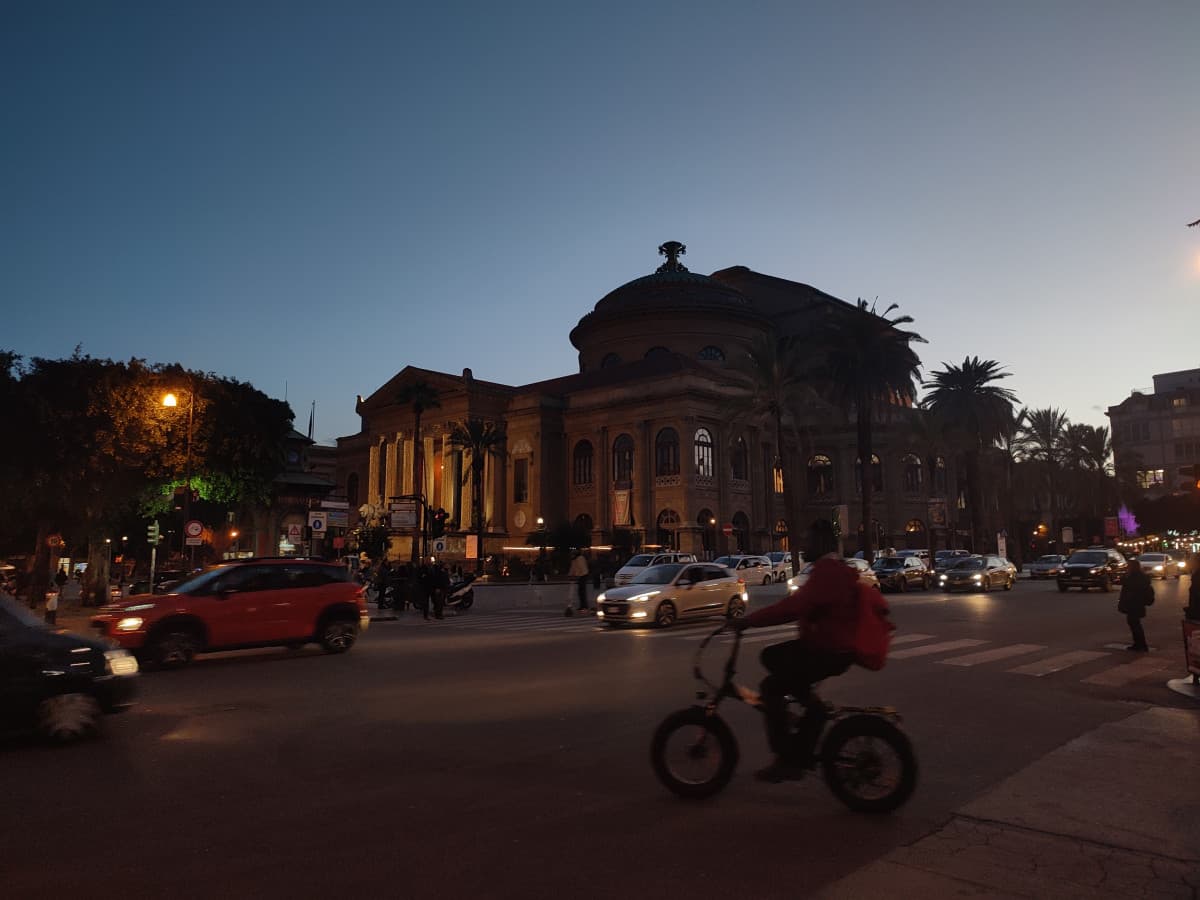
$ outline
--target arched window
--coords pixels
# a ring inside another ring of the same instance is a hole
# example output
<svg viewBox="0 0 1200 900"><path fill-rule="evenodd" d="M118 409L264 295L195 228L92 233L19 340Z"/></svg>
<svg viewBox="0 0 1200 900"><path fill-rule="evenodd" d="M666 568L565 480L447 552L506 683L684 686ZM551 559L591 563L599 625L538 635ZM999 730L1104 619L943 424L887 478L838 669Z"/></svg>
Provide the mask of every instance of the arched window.
<svg viewBox="0 0 1200 900"><path fill-rule="evenodd" d="M738 552L747 552L750 545L749 541L750 535L750 525L749 520L745 513L739 512L734 515L732 520L733 530L732 540Z"/></svg>
<svg viewBox="0 0 1200 900"><path fill-rule="evenodd" d="M654 346L645 352L645 358L649 359L649 358L671 354L668 348L661 346Z"/></svg>
<svg viewBox="0 0 1200 900"><path fill-rule="evenodd" d="M748 480L748 454L746 444L744 438L738 438L733 445L731 455L731 473L733 478L737 480Z"/></svg>
<svg viewBox="0 0 1200 900"><path fill-rule="evenodd" d="M572 481L573 485L593 485L593 465L594 453L592 443L587 440L581 440L576 444L573 452Z"/></svg>
<svg viewBox="0 0 1200 900"><path fill-rule="evenodd" d="M903 456L901 461L903 466L904 490L909 493L920 493L923 483L923 467L920 459L916 454L908 453Z"/></svg>
<svg viewBox="0 0 1200 900"><path fill-rule="evenodd" d="M708 345L701 349L698 354L699 359L707 361L725 361L725 355L722 349L713 345Z"/></svg>
<svg viewBox="0 0 1200 900"><path fill-rule="evenodd" d="M871 476L872 492L877 493L882 492L883 488L882 469L880 458L876 454L872 454L870 462L870 472ZM861 457L856 457L855 466L855 486L857 494L862 492L861 475Z"/></svg>
<svg viewBox="0 0 1200 900"><path fill-rule="evenodd" d="M348 504L351 509L357 509L359 505L359 477L357 473L352 473L347 477L346 488L346 493Z"/></svg>
<svg viewBox="0 0 1200 900"><path fill-rule="evenodd" d="M940 496L945 496L947 488L946 463L945 457L937 456L934 461L933 471L934 491Z"/></svg>
<svg viewBox="0 0 1200 900"><path fill-rule="evenodd" d="M774 527L775 537L779 544L779 550L786 551L790 550L789 541L789 531L787 521L783 519L778 519Z"/></svg>
<svg viewBox="0 0 1200 900"><path fill-rule="evenodd" d="M700 428L695 433L694 439L695 445L695 456L696 474L700 476L712 477L714 469L713 460L713 445L711 433L706 428Z"/></svg>
<svg viewBox="0 0 1200 900"><path fill-rule="evenodd" d="M633 469L634 447L633 439L627 434L622 434L613 442L613 482L619 486L631 486Z"/></svg>
<svg viewBox="0 0 1200 900"><path fill-rule="evenodd" d="M601 368L606 368L618 365L621 361L620 357L618 354L610 352L603 357L600 364Z"/></svg>
<svg viewBox="0 0 1200 900"><path fill-rule="evenodd" d="M678 475L680 471L680 450L678 434L674 428L667 427L659 431L655 441L656 476L667 476Z"/></svg>
<svg viewBox="0 0 1200 900"><path fill-rule="evenodd" d="M680 516L674 509L663 509L657 516L657 542L662 546L677 549L677 533L680 523Z"/></svg>
<svg viewBox="0 0 1200 900"><path fill-rule="evenodd" d="M834 490L834 469L831 459L827 456L819 454L811 457L808 462L808 487L810 495L819 496L826 496L832 494Z"/></svg>

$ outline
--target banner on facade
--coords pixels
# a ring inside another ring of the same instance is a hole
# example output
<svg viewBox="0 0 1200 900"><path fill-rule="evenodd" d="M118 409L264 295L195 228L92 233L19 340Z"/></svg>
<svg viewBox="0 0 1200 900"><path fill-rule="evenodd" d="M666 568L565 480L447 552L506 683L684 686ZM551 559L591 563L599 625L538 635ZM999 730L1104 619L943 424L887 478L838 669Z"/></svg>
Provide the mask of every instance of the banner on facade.
<svg viewBox="0 0 1200 900"><path fill-rule="evenodd" d="M471 560L478 559L479 555L478 548L478 535L474 534L467 534L465 541L465 558Z"/></svg>
<svg viewBox="0 0 1200 900"><path fill-rule="evenodd" d="M1115 516L1110 517L1105 517L1104 522L1104 534L1106 538L1116 538L1120 536L1119 531L1119 518Z"/></svg>
<svg viewBox="0 0 1200 900"><path fill-rule="evenodd" d="M407 528L415 528L417 524L417 501L413 499L404 499L400 500L392 500L389 504L391 527L396 529Z"/></svg>
<svg viewBox="0 0 1200 900"><path fill-rule="evenodd" d="M931 500L928 505L928 518L930 527L945 528L947 525L946 500Z"/></svg>
<svg viewBox="0 0 1200 900"><path fill-rule="evenodd" d="M613 526L628 526L632 524L630 516L630 497L631 491L627 489L613 490Z"/></svg>

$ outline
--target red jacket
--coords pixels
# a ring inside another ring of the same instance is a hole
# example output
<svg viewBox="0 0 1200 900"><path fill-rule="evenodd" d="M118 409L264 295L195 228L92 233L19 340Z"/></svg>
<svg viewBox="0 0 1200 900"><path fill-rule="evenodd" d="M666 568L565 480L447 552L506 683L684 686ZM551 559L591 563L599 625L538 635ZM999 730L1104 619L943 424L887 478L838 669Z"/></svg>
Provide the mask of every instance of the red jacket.
<svg viewBox="0 0 1200 900"><path fill-rule="evenodd" d="M800 637L804 644L814 649L838 652L853 652L858 616L857 589L858 573L835 556L827 556L816 560L806 584L777 603L748 615L745 620L750 627L761 627L795 621L799 623Z"/></svg>

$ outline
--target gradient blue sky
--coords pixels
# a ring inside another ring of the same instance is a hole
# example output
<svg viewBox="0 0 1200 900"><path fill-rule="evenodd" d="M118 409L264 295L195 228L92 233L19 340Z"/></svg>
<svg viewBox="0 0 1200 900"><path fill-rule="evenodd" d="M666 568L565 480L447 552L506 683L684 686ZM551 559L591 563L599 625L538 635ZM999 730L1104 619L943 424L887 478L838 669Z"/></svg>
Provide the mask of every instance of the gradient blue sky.
<svg viewBox="0 0 1200 900"><path fill-rule="evenodd" d="M301 431L315 399L319 441L358 431L353 405L408 363L517 385L578 370L567 332L609 289L654 270L661 241L684 241L690 269L707 273L733 264L807 283L847 300L874 298L914 317L926 373L970 354L1001 361L1013 375L1007 383L1027 406L1060 406L1072 420L1106 425L1103 411L1161 372L1200 366L1200 229L1183 226L1200 215L1200 5L1194 2L692 3L42 2L0 2L0 346L28 356L68 356L77 343L93 356L171 362L239 378L291 402Z"/></svg>

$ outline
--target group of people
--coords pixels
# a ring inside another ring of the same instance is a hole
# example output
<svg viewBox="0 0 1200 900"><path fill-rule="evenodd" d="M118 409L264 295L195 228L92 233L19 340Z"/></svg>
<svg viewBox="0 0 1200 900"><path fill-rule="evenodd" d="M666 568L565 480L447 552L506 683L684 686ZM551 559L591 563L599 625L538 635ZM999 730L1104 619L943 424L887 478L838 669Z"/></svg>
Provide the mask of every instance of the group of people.
<svg viewBox="0 0 1200 900"><path fill-rule="evenodd" d="M452 582L450 570L442 563L413 565L409 564L392 565L386 559L380 563L370 582L376 593L378 606L382 609L390 608L403 612L410 607L422 613L425 619L443 619L445 604Z"/></svg>
<svg viewBox="0 0 1200 900"><path fill-rule="evenodd" d="M1124 614L1131 634L1132 643L1126 648L1131 651L1145 652L1149 650L1142 623L1146 615L1146 609L1156 601L1150 577L1143 571L1138 559L1131 559L1123 579L1117 607L1119 613ZM1187 606L1184 613L1188 619L1200 621L1200 587L1197 582L1197 567L1194 561L1191 572Z"/></svg>

